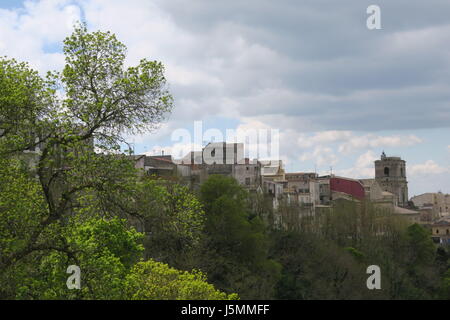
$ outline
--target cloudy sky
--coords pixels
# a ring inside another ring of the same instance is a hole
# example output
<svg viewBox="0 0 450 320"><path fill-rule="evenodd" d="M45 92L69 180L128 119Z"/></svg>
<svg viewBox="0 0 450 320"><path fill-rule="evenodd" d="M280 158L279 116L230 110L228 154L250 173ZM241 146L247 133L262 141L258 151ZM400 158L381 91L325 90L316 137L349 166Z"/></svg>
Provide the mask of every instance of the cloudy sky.
<svg viewBox="0 0 450 320"><path fill-rule="evenodd" d="M192 130L195 121L203 121L203 129L214 128L221 130L243 128L278 129L280 133L280 155L288 171L314 171L337 174L352 177L366 178L374 175L373 162L384 151L389 155L400 156L407 161L410 196L425 192L450 191L450 0L344 0L340 1L330 0L235 0L223 1L201 0L57 0L21 1L1 0L0 5L0 54L28 62L42 73L63 67L64 57L61 53L61 42L71 31L75 21L83 19L91 30L111 30L128 48L128 64L132 65L144 57L161 61L165 64L171 91L175 99L175 110L157 132L133 138L138 153L158 152L160 148L176 153L178 144L170 138L177 128ZM373 3L381 8L381 30L368 30L366 8Z"/></svg>

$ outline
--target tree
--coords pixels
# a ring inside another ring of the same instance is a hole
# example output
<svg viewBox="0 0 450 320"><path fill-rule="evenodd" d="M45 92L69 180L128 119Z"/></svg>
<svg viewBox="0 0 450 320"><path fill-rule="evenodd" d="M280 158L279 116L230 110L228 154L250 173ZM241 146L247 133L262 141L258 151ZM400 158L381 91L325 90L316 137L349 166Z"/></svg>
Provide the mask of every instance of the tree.
<svg viewBox="0 0 450 320"><path fill-rule="evenodd" d="M434 261L436 249L434 244L430 236L430 232L418 224L414 224L409 226L407 230L408 246L410 247L411 261L410 259L411 265L415 265L428 264Z"/></svg>
<svg viewBox="0 0 450 320"><path fill-rule="evenodd" d="M42 252L36 252L20 262L12 274L20 276L16 290L16 298L23 299L121 299L124 284L124 279L132 267L139 259L143 249L138 240L143 236L134 230L127 228L125 221L115 218L108 220L101 218L90 218L82 221L78 217L63 227L55 228L54 232L60 234L58 240L53 247L41 248ZM68 265L77 265L81 271L81 290L67 290L66 281L69 276L66 272ZM17 271L17 267L23 270L23 273Z"/></svg>
<svg viewBox="0 0 450 320"><path fill-rule="evenodd" d="M99 195L123 192L135 173L127 160L122 157L107 157L94 151L117 151L120 143L125 142L124 134L141 132L155 128L172 106L172 98L165 88L166 82L163 73L164 69L161 63L142 60L137 67L124 68L126 50L124 45L117 40L113 34L100 32L89 33L84 25L75 28L74 33L64 41L64 52L66 56L66 64L62 73L53 72L49 74L46 81L40 79L36 73L27 69L26 65L8 61L1 63L2 86L7 88L8 97L2 100L1 116L3 128L2 152L6 155L15 151L30 149L23 141L29 139L21 133L31 131L33 135L40 135L41 152L34 155L34 172L38 178L45 205L39 207L41 218L30 235L21 240L22 245L12 252L2 255L2 269L11 267L18 260L22 259L44 245L54 241L45 238L47 230L64 221L82 204L78 199L88 193ZM30 105L32 111L29 116L19 116L10 121L19 129L13 130L8 127L9 114L14 104L25 109ZM56 90L60 90L62 98L57 98ZM41 132L35 132L34 122ZM18 89L11 89L16 84L20 84ZM16 219L21 219L20 214Z"/></svg>
<svg viewBox="0 0 450 320"><path fill-rule="evenodd" d="M228 295L217 290L210 284L206 283L206 277L199 271L188 272L180 271L174 269L165 264L151 260L136 264L131 272L126 278L125 295L125 299L142 300L235 300L239 297L235 294Z"/></svg>
<svg viewBox="0 0 450 320"><path fill-rule="evenodd" d="M51 224L46 229L41 229L41 221L46 218L48 210L41 187L16 160L2 159L0 169L0 243L2 270L0 277L1 288L0 293L1 298L36 299L95 298L116 298L121 289L120 284L127 271L140 257L143 248L139 243L142 236L133 229L129 229L124 220L112 217L107 219L97 212L94 206L85 206L63 220ZM67 291L66 282L67 277L66 268L73 264L78 265L82 271L83 288L79 291ZM30 246L30 238L38 230L40 234L36 241ZM5 267L4 261L14 258L12 265ZM27 255L17 256L17 252L22 252L29 247Z"/></svg>
<svg viewBox="0 0 450 320"><path fill-rule="evenodd" d="M198 256L199 251L204 229L204 212L201 204L195 195L190 192L188 188L179 184L161 180L156 180L145 177L142 181L138 183L138 187L133 196L134 209L136 213L134 216L139 218L143 226L143 230L146 234L145 242L145 257L150 258L167 263L174 267L185 270L191 270L196 264L195 260Z"/></svg>
<svg viewBox="0 0 450 320"><path fill-rule="evenodd" d="M205 253L200 268L207 273L209 281L225 292L238 292L242 298L247 299L271 298L274 290L275 284L280 274L280 265L268 257L269 240L265 232L266 228L258 216L251 216L248 206L248 192L232 178L213 174L201 187L201 199L203 203L206 215L205 230Z"/></svg>
<svg viewBox="0 0 450 320"><path fill-rule="evenodd" d="M317 234L302 232L289 232L279 231L273 234L273 255L283 266L282 277L278 283L275 298L280 299L312 300L319 299L368 299L374 296L378 298L378 293L367 290L366 281L365 265L348 250L337 245L333 242L328 241Z"/></svg>
<svg viewBox="0 0 450 320"><path fill-rule="evenodd" d="M1 94L0 99L0 153L2 156L9 155L13 152L33 148L39 143L36 135L42 128L41 123L46 114L48 113L53 101L53 92L46 86L46 82L41 78L37 72L33 70L25 63L20 63L13 59L9 59L5 58L0 58L0 90Z"/></svg>
<svg viewBox="0 0 450 320"><path fill-rule="evenodd" d="M1 296L7 298L68 298L72 297L93 298L116 298L123 277L142 252L141 236L118 217L125 218L129 214L120 207L112 208L107 201L114 197L116 204L130 200L130 192L136 189L138 177L130 160L123 156L106 155L98 152L115 153L121 143L126 143L124 135L154 129L172 107L172 99L166 88L163 65L159 62L143 60L135 67L124 68L126 48L109 32L89 32L82 24L64 42L66 65L62 73L52 72L43 80L25 64L5 59L0 60L0 85L2 92L0 103L0 151L2 155L0 209L1 220L0 265L3 286ZM75 294L64 288L67 264L79 264L84 272L85 289ZM39 143L41 151L26 157L21 151L31 150ZM31 160L24 163L19 160Z"/></svg>

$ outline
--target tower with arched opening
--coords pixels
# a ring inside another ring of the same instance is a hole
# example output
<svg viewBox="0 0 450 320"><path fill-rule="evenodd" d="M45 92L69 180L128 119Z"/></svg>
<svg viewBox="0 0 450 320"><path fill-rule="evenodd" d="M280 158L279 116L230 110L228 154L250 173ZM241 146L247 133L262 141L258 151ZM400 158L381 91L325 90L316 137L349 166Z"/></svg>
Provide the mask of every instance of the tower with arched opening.
<svg viewBox="0 0 450 320"><path fill-rule="evenodd" d="M398 206L406 207L408 203L408 190L406 172L406 162L399 157L387 157L385 153L383 152L380 159L375 161L375 178L376 180L383 190L392 193L397 197Z"/></svg>

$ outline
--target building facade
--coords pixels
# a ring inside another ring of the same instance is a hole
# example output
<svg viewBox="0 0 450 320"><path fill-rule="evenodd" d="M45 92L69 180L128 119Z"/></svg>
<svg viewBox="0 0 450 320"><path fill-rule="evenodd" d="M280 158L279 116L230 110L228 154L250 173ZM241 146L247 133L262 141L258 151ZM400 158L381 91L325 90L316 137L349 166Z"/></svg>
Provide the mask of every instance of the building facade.
<svg viewBox="0 0 450 320"><path fill-rule="evenodd" d="M375 161L375 179L384 191L394 194L397 199L398 206L403 207L408 207L408 184L406 176L406 162L399 157L387 157L383 151L380 159Z"/></svg>
<svg viewBox="0 0 450 320"><path fill-rule="evenodd" d="M261 163L256 160L251 160L244 157L244 145L241 143L230 143L221 142L217 143L210 143L203 148L202 151L191 152L177 163L177 169L178 173L192 188L196 189L212 175L222 175L232 177L250 191L255 191L262 187Z"/></svg>
<svg viewBox="0 0 450 320"><path fill-rule="evenodd" d="M412 197L411 200L416 208L422 211L427 212L432 216L432 219L437 220L437 219L450 216L450 194L446 194L440 192L436 193L427 193Z"/></svg>

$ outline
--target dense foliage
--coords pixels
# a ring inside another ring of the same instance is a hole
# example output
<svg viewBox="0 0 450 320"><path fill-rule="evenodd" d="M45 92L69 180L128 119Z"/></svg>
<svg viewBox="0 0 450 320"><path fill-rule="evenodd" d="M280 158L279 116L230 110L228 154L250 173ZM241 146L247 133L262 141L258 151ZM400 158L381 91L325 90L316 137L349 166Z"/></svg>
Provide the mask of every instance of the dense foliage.
<svg viewBox="0 0 450 320"><path fill-rule="evenodd" d="M199 245L204 219L204 213L198 200L186 187L152 180L139 175L131 158L117 152L126 141L126 135L154 129L172 108L172 99L166 88L163 66L160 62L143 60L135 67L124 67L126 48L109 32L90 32L81 24L63 44L67 62L62 73L52 72L44 79L26 65L3 57L0 61L0 299L236 299L237 295L228 295L217 291L200 271L178 271L152 259L167 261L176 265L188 266L186 255ZM66 284L69 276L66 271L72 265L78 266L81 272L81 288L69 290Z"/></svg>

